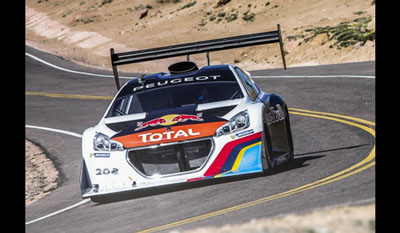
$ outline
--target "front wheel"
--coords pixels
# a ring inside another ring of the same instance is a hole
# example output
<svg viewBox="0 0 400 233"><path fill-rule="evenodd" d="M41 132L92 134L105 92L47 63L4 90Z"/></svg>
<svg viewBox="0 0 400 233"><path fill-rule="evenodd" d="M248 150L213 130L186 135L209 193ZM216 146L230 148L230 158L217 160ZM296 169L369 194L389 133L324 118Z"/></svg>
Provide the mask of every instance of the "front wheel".
<svg viewBox="0 0 400 233"><path fill-rule="evenodd" d="M261 153L262 165L263 173L266 174L266 173L274 168L274 164L272 160L272 147L271 140L269 135L268 128L264 125L263 129L262 140L262 149Z"/></svg>

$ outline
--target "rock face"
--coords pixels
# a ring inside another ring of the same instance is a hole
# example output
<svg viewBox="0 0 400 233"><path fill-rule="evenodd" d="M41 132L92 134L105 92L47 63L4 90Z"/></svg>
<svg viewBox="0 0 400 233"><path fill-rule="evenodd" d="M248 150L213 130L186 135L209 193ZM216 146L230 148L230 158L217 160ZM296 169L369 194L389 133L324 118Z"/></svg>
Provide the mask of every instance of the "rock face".
<svg viewBox="0 0 400 233"><path fill-rule="evenodd" d="M42 150L31 142L27 140L25 142L25 204L29 205L43 197L53 190L57 187L57 181L59 174L52 161L48 159Z"/></svg>

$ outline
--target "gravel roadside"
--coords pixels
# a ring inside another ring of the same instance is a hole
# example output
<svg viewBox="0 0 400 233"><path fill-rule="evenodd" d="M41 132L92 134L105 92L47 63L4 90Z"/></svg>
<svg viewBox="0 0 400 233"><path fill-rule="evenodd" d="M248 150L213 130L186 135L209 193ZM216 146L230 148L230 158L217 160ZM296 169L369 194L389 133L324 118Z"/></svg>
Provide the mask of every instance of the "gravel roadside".
<svg viewBox="0 0 400 233"><path fill-rule="evenodd" d="M31 141L25 140L25 204L29 205L42 198L45 196L57 187L57 182L59 174L53 163L38 146L34 145Z"/></svg>

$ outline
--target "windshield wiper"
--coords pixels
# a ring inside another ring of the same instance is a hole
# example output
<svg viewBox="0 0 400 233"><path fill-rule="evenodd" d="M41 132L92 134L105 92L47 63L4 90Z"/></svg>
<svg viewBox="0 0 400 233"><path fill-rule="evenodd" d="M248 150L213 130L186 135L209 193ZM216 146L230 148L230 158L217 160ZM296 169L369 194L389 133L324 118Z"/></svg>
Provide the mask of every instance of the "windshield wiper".
<svg viewBox="0 0 400 233"><path fill-rule="evenodd" d="M236 99L239 93L240 93L239 90L235 91L234 93L230 98L230 100Z"/></svg>

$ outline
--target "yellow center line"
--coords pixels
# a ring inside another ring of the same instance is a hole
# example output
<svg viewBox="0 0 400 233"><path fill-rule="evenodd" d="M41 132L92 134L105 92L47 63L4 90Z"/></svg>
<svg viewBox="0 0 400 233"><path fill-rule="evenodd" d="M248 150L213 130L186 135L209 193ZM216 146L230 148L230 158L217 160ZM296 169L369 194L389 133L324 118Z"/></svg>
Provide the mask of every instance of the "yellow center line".
<svg viewBox="0 0 400 233"><path fill-rule="evenodd" d="M217 216L229 213L235 211L265 203L277 199L319 187L333 182L338 181L363 171L375 165L375 161L371 161L375 158L375 143L373 148L370 152L368 156L361 161L348 168L338 172L332 175L293 189L252 201L227 208L178 221L141 231L139 233L149 233L168 229L191 223ZM294 112L290 112L291 114L325 119L334 121L360 128L371 134L375 139L375 131L369 127L342 119L347 119L366 124L375 126L374 122L367 121L362 119L351 117L335 114L311 111L308 110L296 109L298 111L308 112L309 113ZM320 115L311 114L311 112L316 113Z"/></svg>
<svg viewBox="0 0 400 233"><path fill-rule="evenodd" d="M95 96L89 95L71 94L65 94L55 93L37 92L32 92L28 91L24 93L26 94L25 95L39 96L43 96L57 98L62 98L81 99L100 100L111 100L114 98L111 96Z"/></svg>
<svg viewBox="0 0 400 233"><path fill-rule="evenodd" d="M373 126L375 126L375 122L368 121L366 120L353 117L336 114L323 112L314 111L302 109L294 108L287 108L291 111L296 111L315 114L320 114L328 116L338 117L341 118L356 121L365 124Z"/></svg>
<svg viewBox="0 0 400 233"><path fill-rule="evenodd" d="M152 228L138 232L139 233L147 233L159 231L168 229L195 222L217 216L225 214L242 209L251 207L271 201L277 199L312 189L334 182L345 178L352 175L356 174L369 168L375 165L375 160L367 165L351 172L347 174L325 182L316 185L311 187L307 187L303 188L303 186L296 189L290 190L286 192L281 193L270 196L253 201L238 205L228 208L213 212L205 214L190 218L185 219L175 222L157 227Z"/></svg>

